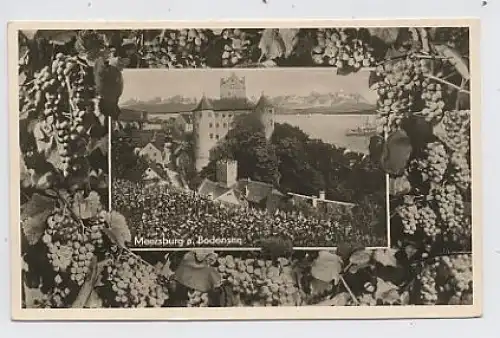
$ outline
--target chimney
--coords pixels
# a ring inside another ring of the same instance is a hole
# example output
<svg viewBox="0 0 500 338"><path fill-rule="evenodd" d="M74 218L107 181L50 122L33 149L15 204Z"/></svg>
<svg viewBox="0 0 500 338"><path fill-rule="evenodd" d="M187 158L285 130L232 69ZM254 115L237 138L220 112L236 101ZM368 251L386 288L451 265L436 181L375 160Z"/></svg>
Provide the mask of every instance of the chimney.
<svg viewBox="0 0 500 338"><path fill-rule="evenodd" d="M322 201L326 200L325 199L325 192L326 191L323 190L319 191L319 199Z"/></svg>
<svg viewBox="0 0 500 338"><path fill-rule="evenodd" d="M312 205L315 209L317 206L317 200L318 200L317 198L313 196L312 199Z"/></svg>

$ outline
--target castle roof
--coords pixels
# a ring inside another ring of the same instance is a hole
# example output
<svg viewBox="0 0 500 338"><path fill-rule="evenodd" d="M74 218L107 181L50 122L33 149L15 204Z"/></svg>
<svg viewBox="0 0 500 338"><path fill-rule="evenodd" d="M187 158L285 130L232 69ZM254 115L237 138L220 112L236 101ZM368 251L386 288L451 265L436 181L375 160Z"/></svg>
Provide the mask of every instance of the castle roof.
<svg viewBox="0 0 500 338"><path fill-rule="evenodd" d="M248 111L254 109L253 104L246 98L232 98L214 99L210 99L203 97L197 107L193 111L207 110L218 111Z"/></svg>
<svg viewBox="0 0 500 338"><path fill-rule="evenodd" d="M196 111L209 110L213 110L213 107L211 103L204 94L196 108L193 110Z"/></svg>
<svg viewBox="0 0 500 338"><path fill-rule="evenodd" d="M263 94L262 94L260 98L255 107L256 111L257 110L265 108L269 108L273 107L273 105L269 98Z"/></svg>

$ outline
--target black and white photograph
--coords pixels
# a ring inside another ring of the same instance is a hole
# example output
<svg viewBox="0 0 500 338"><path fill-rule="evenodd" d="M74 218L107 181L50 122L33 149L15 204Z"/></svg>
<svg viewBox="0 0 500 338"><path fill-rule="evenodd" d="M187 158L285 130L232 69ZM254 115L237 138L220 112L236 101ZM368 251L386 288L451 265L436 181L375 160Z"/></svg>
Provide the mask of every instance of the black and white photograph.
<svg viewBox="0 0 500 338"><path fill-rule="evenodd" d="M371 158L369 152L370 138L376 135L376 93L368 87L369 71L348 75L338 75L329 68L289 69L216 70L125 70L123 74L124 90L120 100L121 113L112 130L111 208L125 216L131 231L131 246L141 248L167 248L212 247L259 248L271 238L276 238L294 248L335 247L342 242L355 242L367 247L388 247L386 174Z"/></svg>
<svg viewBox="0 0 500 338"><path fill-rule="evenodd" d="M478 82L480 66L473 51L478 48L478 26L475 20L438 20L306 22L253 24L172 22L122 25L110 23L19 23L9 26L10 113L12 134L11 169L16 188L12 190L12 310L14 319L112 319L133 320L290 319L472 317L481 315L481 188L476 173L480 158L477 140L481 111Z"/></svg>

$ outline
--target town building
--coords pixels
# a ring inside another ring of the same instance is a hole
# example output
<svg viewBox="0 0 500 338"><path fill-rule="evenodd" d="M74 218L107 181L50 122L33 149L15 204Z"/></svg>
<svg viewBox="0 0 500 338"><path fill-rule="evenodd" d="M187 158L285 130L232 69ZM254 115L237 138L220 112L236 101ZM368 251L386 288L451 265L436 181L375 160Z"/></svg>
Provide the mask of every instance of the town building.
<svg viewBox="0 0 500 338"><path fill-rule="evenodd" d="M216 100L210 100L204 95L192 112L193 124L195 167L197 171L201 171L209 162L210 156L210 152L216 145L220 141L224 138L234 125L235 118L239 115L252 113L257 115L264 126L266 138L270 138L274 130L275 109L269 99L263 94L255 105L246 98L245 79L236 77L234 74L227 79L221 79L220 95L220 99Z"/></svg>
<svg viewBox="0 0 500 338"><path fill-rule="evenodd" d="M142 129L144 124L147 123L148 117L147 112L130 109L122 108L118 118L117 123L118 127L123 129L127 128L138 129Z"/></svg>
<svg viewBox="0 0 500 338"><path fill-rule="evenodd" d="M248 179L237 179L237 161L229 160L224 161L219 161L216 166L216 180L215 182L208 179L204 179L198 188L197 193L212 200L226 204L243 207L251 207L273 211L277 210L281 202L286 196L273 187L271 184L255 181Z"/></svg>
<svg viewBox="0 0 500 338"><path fill-rule="evenodd" d="M347 202L337 201L326 199L325 195L325 191L320 191L318 196L310 196L294 193L288 193L288 195L292 204L306 203L315 209L320 211L324 213L337 213L345 211L350 211L356 204Z"/></svg>
<svg viewBox="0 0 500 338"><path fill-rule="evenodd" d="M174 125L175 125L177 129L184 133L189 133L193 132L193 127L192 114L190 113L180 113L175 119Z"/></svg>

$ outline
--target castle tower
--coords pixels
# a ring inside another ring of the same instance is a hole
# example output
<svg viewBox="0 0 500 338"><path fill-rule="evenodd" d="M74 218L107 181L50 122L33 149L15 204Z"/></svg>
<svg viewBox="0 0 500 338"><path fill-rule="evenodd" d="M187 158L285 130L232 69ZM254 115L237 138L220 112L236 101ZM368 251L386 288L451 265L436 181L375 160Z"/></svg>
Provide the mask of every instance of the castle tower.
<svg viewBox="0 0 500 338"><path fill-rule="evenodd" d="M265 130L266 139L269 140L274 131L275 109L271 101L262 93L260 98L254 109L255 113L258 114L260 120L264 126Z"/></svg>
<svg viewBox="0 0 500 338"><path fill-rule="evenodd" d="M193 111L193 116L194 124L193 122L194 148L195 166L197 171L201 171L209 162L210 151L216 142L213 132L210 127L211 121L213 118L214 113L213 108L209 100L208 100L204 94L198 105Z"/></svg>
<svg viewBox="0 0 500 338"><path fill-rule="evenodd" d="M233 160L222 160L217 162L216 167L216 178L218 183L222 184L226 187L231 187L236 184L237 180L237 161Z"/></svg>
<svg viewBox="0 0 500 338"><path fill-rule="evenodd" d="M220 83L220 99L246 99L246 90L245 77L238 77L234 72L227 78L221 78Z"/></svg>

